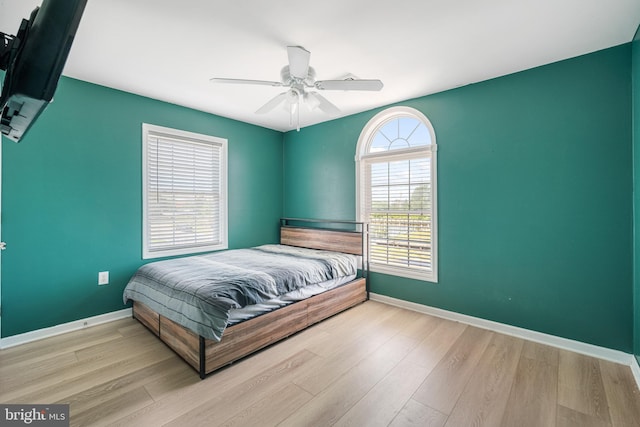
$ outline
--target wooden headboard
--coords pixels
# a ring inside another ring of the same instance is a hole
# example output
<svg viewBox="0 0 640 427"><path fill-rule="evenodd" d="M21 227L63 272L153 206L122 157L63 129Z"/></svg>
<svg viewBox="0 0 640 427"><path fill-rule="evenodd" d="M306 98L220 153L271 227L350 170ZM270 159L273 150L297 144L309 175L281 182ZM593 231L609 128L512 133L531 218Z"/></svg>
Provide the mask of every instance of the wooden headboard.
<svg viewBox="0 0 640 427"><path fill-rule="evenodd" d="M296 219L283 219L280 231L280 243L286 245L316 249L329 250L363 256L364 250L364 230L352 231L333 229L303 227L305 226L287 225L289 221L296 222L305 221ZM320 221L308 220L314 222L330 223L332 221Z"/></svg>

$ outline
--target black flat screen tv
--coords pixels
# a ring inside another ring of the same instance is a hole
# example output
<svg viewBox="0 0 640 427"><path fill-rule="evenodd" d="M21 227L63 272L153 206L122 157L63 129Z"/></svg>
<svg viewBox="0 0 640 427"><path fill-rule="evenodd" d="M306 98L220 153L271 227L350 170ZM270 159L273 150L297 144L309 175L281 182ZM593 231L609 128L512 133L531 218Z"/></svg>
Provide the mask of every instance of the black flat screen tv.
<svg viewBox="0 0 640 427"><path fill-rule="evenodd" d="M15 36L0 33L3 42L0 46L0 69L6 70L0 98L1 117L0 126L1 133L11 140L19 142L52 99L87 2L87 0L44 0L41 5L32 12L28 20L23 19Z"/></svg>

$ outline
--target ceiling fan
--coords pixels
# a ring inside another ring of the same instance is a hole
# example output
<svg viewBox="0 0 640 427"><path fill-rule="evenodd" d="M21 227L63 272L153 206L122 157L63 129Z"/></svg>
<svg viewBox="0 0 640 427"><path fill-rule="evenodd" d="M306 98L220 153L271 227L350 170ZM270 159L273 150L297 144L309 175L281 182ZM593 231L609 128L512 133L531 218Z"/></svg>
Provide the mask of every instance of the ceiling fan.
<svg viewBox="0 0 640 427"><path fill-rule="evenodd" d="M225 78L211 78L210 81L216 83L244 84L263 85L277 87L285 87L289 89L277 95L257 110L255 114L265 114L280 106L284 106L290 114L290 124L293 125L293 118L297 115L297 130L300 130L300 105L305 104L312 110L317 108L328 114L337 114L341 111L334 104L314 90L339 90L378 91L382 89L383 83L376 79L359 79L352 77L340 80L315 80L315 70L309 66L310 58L310 52L300 46L287 46L288 64L281 71L281 81L271 81Z"/></svg>

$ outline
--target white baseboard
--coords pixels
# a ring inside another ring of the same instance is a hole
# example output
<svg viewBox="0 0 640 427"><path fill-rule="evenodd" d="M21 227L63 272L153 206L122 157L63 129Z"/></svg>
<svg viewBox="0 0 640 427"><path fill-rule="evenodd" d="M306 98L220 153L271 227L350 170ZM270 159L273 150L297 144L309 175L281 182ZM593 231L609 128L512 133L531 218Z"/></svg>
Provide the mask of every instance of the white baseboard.
<svg viewBox="0 0 640 427"><path fill-rule="evenodd" d="M638 360L634 357L632 357L631 365L631 369L637 384L640 390L640 366Z"/></svg>
<svg viewBox="0 0 640 427"><path fill-rule="evenodd" d="M625 365L630 367L640 389L640 368L636 359L633 355L624 352L552 335L526 329L488 320L428 306L373 293L370 293L370 299L375 301L454 321L471 325L477 327L559 348L605 360Z"/></svg>
<svg viewBox="0 0 640 427"><path fill-rule="evenodd" d="M33 331L0 339L0 349L3 349L50 337L113 321L125 318L132 317L132 309L128 308L122 310L78 320L67 323Z"/></svg>

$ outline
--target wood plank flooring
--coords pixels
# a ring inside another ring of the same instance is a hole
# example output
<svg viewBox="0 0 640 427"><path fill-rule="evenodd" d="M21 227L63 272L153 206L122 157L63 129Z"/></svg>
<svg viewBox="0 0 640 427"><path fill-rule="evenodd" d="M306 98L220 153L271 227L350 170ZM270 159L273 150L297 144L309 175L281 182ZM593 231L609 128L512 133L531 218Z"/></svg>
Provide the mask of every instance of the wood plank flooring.
<svg viewBox="0 0 640 427"><path fill-rule="evenodd" d="M640 394L628 367L387 305L370 300L200 380L198 374L134 319L127 319L0 351L0 403L70 403L71 426L329 426L480 426L529 427L599 426L622 427L640 426Z"/></svg>

